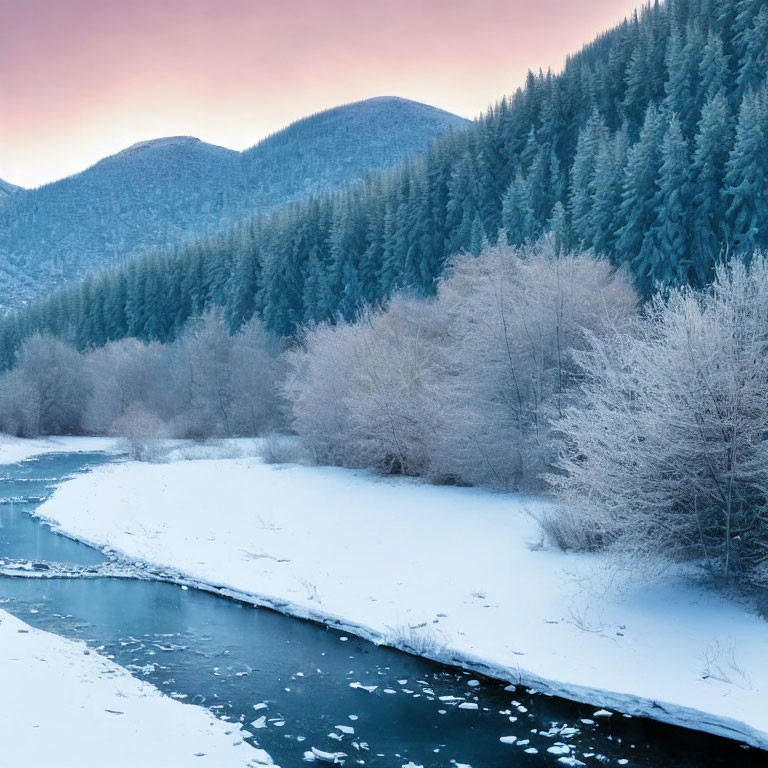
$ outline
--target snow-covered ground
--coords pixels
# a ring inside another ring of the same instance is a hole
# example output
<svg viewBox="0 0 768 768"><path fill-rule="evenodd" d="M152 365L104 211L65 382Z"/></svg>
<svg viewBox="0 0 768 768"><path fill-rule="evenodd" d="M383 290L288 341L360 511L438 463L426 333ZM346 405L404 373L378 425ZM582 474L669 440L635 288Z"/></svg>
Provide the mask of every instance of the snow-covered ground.
<svg viewBox="0 0 768 768"><path fill-rule="evenodd" d="M0 764L9 768L40 768L45 765L60 768L135 768L139 766L173 768L243 768L256 765L254 758L258 753L239 738L240 726L219 720L203 708L184 704L164 696L153 686L135 679L125 670L100 655L88 651L83 643L68 640L32 628L7 613L0 611Z"/></svg>
<svg viewBox="0 0 768 768"><path fill-rule="evenodd" d="M266 465L253 458L187 461L156 465L127 462L103 467L63 484L39 511L68 533L87 541L178 570L189 579L213 585L293 614L340 622L350 631L453 662L475 664L480 671L599 705L728 735L768 749L768 624L746 607L695 587L680 575L625 575L606 556L566 554L544 548L537 525L529 514L545 502L476 490L429 486L405 480L389 480L340 469Z"/></svg>

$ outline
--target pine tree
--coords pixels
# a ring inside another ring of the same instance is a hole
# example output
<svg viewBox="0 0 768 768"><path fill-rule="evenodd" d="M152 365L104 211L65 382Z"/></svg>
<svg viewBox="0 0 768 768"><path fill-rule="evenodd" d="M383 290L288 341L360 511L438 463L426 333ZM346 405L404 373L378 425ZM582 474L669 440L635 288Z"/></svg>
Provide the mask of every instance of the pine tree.
<svg viewBox="0 0 768 768"><path fill-rule="evenodd" d="M537 230L530 202L530 191L527 181L524 177L519 167L503 199L502 212L502 224L507 236L510 245L520 245L536 236Z"/></svg>
<svg viewBox="0 0 768 768"><path fill-rule="evenodd" d="M725 197L728 205L727 212L730 244L735 252L749 254L768 245L768 147L766 137L766 126L768 119L766 104L766 87L751 91L744 96L740 108L734 147L727 164Z"/></svg>
<svg viewBox="0 0 768 768"><path fill-rule="evenodd" d="M588 240L598 253L610 256L614 261L618 261L616 250L617 239L621 221L621 213L619 205L622 195L625 168L629 146L628 130L625 126L612 137L604 139L598 149L595 161L595 168L591 184L592 206L590 212L590 224Z"/></svg>
<svg viewBox="0 0 768 768"><path fill-rule="evenodd" d="M678 118L674 114L668 122L662 145L662 162L659 175L658 190L654 198L655 218L653 225L646 233L641 250L637 273L642 284L649 287L658 285L683 284L690 282L691 274L691 264L688 251L690 234L689 216L691 205L692 192L687 144Z"/></svg>
<svg viewBox="0 0 768 768"><path fill-rule="evenodd" d="M741 95L758 88L763 84L768 70L768 6L761 4L760 9L752 22L744 31L741 41L743 52L737 80L737 94Z"/></svg>
<svg viewBox="0 0 768 768"><path fill-rule="evenodd" d="M694 272L693 282L698 285L705 285L711 281L716 260L721 251L724 238L723 224L724 218L722 191L724 187L726 166L732 141L731 117L727 99L719 89L714 96L707 101L703 109L694 149L692 175L694 187L691 215L691 259Z"/></svg>
<svg viewBox="0 0 768 768"><path fill-rule="evenodd" d="M607 131L604 121L595 109L586 125L579 134L576 151L570 175L569 206L573 235L576 242L588 246L592 245L591 238L592 234L591 217L594 198L594 187L593 183L597 154L601 146L606 140Z"/></svg>
<svg viewBox="0 0 768 768"><path fill-rule="evenodd" d="M620 209L621 217L624 223L620 231L617 246L621 258L629 262L637 275L646 272L640 253L647 232L653 227L656 217L657 180L661 163L660 151L663 134L663 122L656 107L652 105L647 109L645 118L638 141L633 145L628 154ZM652 286L645 284L645 289L649 290Z"/></svg>
<svg viewBox="0 0 768 768"><path fill-rule="evenodd" d="M697 101L699 110L703 109L704 104L712 99L719 93L725 94L727 89L729 72L727 59L724 53L722 41L717 33L710 31L702 53L698 76L698 96Z"/></svg>

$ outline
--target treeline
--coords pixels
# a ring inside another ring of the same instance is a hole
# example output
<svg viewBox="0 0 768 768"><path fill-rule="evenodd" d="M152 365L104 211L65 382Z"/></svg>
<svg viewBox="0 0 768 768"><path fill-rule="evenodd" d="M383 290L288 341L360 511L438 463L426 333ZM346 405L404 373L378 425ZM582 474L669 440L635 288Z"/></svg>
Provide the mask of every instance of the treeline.
<svg viewBox="0 0 768 768"><path fill-rule="evenodd" d="M423 157L336 195L322 196L237 227L228 234L172 254L148 258L57 293L1 324L0 358L7 366L21 341L39 330L65 336L82 348L127 336L164 341L173 339L187 319L219 306L233 330L256 315L277 335L291 335L304 324L336 317L352 320L362 304L374 304L400 290L432 296L447 258L458 252L479 253L486 244L532 242L543 232L553 230L561 247L590 247L616 264L627 264L647 297L658 284L707 284L720 253L749 253L768 244L768 170L766 72L768 9L762 0L674 0L649 6L569 59L562 74L530 74L525 87L495 106L469 132L440 139Z"/></svg>
<svg viewBox="0 0 768 768"><path fill-rule="evenodd" d="M211 313L192 321L175 342L167 345L124 339L82 354L70 344L51 336L36 335L25 341L19 352L14 368L0 377L0 431L24 437L64 434L96 434L125 436L139 443L161 437L200 438L263 434L277 428L282 422L278 390L279 346L258 320L251 321L233 335L218 315Z"/></svg>

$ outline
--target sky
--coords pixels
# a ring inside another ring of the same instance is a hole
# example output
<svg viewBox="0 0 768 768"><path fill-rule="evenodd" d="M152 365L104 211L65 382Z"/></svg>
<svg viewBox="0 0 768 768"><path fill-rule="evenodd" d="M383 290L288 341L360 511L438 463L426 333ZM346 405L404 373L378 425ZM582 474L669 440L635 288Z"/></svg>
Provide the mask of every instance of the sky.
<svg viewBox="0 0 768 768"><path fill-rule="evenodd" d="M375 96L394 95L421 101L471 118L522 84L527 69L561 68L566 56L630 13L637 0L294 0L0 0L0 179L25 186L36 186L78 171L138 141L170 135L192 135L216 144L241 150L299 118L330 107Z"/></svg>

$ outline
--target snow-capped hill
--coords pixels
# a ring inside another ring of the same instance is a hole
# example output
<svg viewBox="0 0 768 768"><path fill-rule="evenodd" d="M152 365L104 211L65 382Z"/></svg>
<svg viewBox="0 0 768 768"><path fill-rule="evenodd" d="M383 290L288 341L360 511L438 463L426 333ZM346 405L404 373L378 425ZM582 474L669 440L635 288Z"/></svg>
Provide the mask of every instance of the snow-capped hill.
<svg viewBox="0 0 768 768"><path fill-rule="evenodd" d="M96 163L93 167L110 162L119 162L136 158L145 158L154 162L163 162L163 156L180 156L186 153L195 153L233 157L238 156L238 152L224 147L204 142L198 138L191 136L172 136L138 142Z"/></svg>
<svg viewBox="0 0 768 768"><path fill-rule="evenodd" d="M451 130L464 128L470 124L466 119L425 104L401 98L384 96L344 105L314 114L297 121L242 153L242 158L246 173L273 188L280 188L286 202L292 202L327 189L335 189L356 181L360 181L373 170L393 166L416 154L426 150L435 138Z"/></svg>
<svg viewBox="0 0 768 768"><path fill-rule="evenodd" d="M318 192L334 190L363 178L374 169L389 167L421 151L444 132L469 124L461 117L405 99L386 97L338 107L301 120L241 153L188 136L173 136L138 142L74 175L36 189L5 195L0 191L0 270L0 305L10 307L138 253L174 246L223 231L236 222Z"/></svg>
<svg viewBox="0 0 768 768"><path fill-rule="evenodd" d="M191 136L172 136L162 138L154 139L138 142L130 146L118 154L124 154L144 150L160 149L172 147L187 146L202 143L199 138Z"/></svg>

